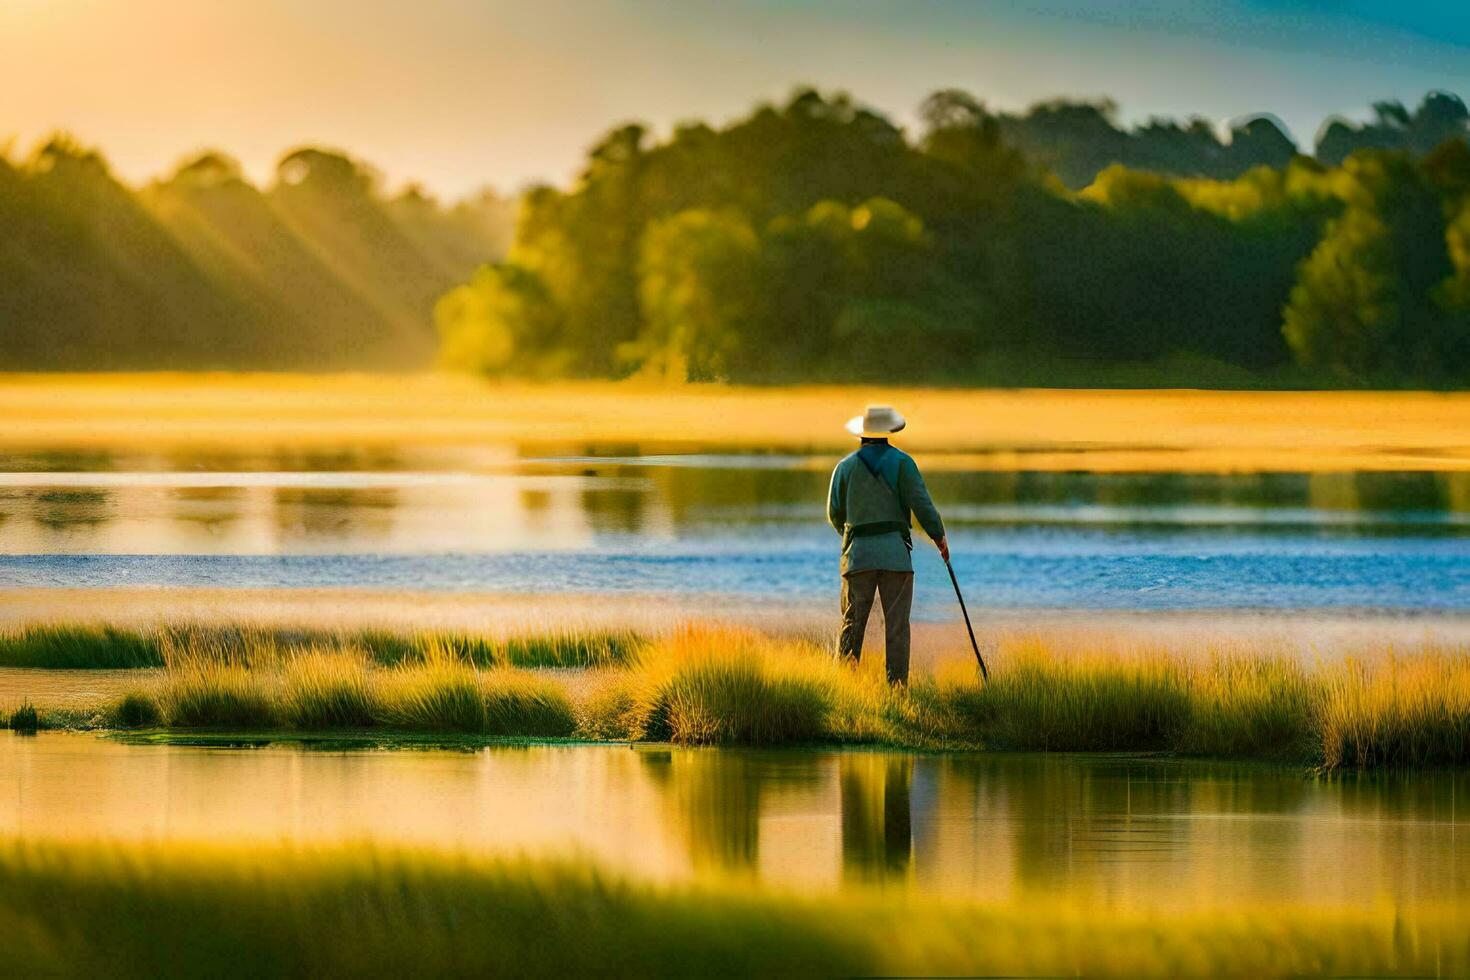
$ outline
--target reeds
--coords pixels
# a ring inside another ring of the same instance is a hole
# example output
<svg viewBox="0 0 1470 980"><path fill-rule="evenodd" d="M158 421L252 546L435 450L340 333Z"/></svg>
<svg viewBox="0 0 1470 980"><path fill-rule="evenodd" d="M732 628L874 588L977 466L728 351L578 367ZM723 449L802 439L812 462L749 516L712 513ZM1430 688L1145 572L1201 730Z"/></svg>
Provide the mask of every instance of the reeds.
<svg viewBox="0 0 1470 980"><path fill-rule="evenodd" d="M478 975L652 977L673 976L1025 975L1152 977L1193 976L1446 976L1470 973L1470 912L1462 906L1245 907L1182 912L1081 905L1038 894L1003 906L946 903L896 891L845 890L841 893L800 896L724 879L671 888L608 877L583 863L477 859L461 855L345 846L322 848L7 843L0 850L0 970L18 976L338 976Z"/></svg>
<svg viewBox="0 0 1470 980"><path fill-rule="evenodd" d="M1176 660L1162 656L1105 654L1088 651L1060 654L1035 642L1022 642L1006 650L990 682L964 694L964 704L975 729L983 733L986 743L1009 749L1062 750L1145 750L1166 748L1188 720L1190 705L1188 674Z"/></svg>
<svg viewBox="0 0 1470 980"><path fill-rule="evenodd" d="M107 626L45 624L0 632L0 666L59 669L120 669L164 667L173 653L201 650L247 664L260 659L335 648L350 649L383 666L453 658L477 666L596 668L626 666L635 662L647 639L632 630L580 630L557 628L517 634L502 635L447 631L396 632L384 630L324 631L230 627L169 626L144 629L124 629Z"/></svg>
<svg viewBox="0 0 1470 980"><path fill-rule="evenodd" d="M688 631L659 646L647 661L646 674L636 702L633 730L637 738L697 744L766 744L817 740L826 734L826 720L835 695L831 671L823 671L820 662L793 649L760 642L754 635L729 629L720 632Z"/></svg>
<svg viewBox="0 0 1470 980"><path fill-rule="evenodd" d="M125 669L163 666L162 633L116 629L112 627L54 624L28 627L0 633L0 666L60 669Z"/></svg>
<svg viewBox="0 0 1470 980"><path fill-rule="evenodd" d="M480 669L448 655L418 663L379 668L364 652L340 648L283 652L259 646L250 648L247 660L228 648L193 647L169 652L167 669L155 685L132 690L109 711L114 723L127 727L213 728L245 731L279 729L314 731L385 729L518 737L568 737L577 728L572 704L563 688L547 677L513 668Z"/></svg>
<svg viewBox="0 0 1470 980"><path fill-rule="evenodd" d="M812 641L729 627L688 625L651 640L604 633L469 642L432 634L359 647L342 635L312 646L299 636L222 631L171 633L158 643L165 670L106 711L116 726L323 730L385 729L508 737L666 740L690 744L868 743L915 747L963 747L1053 751L1143 751L1271 760L1324 769L1470 765L1470 661L1461 650L1428 648L1349 661L1324 659L1311 663L1266 647L1223 646L1202 651L1021 638L1005 641L993 655L991 680L981 684L968 658L953 658L915 676L909 690L886 685L877 656L853 670ZM509 666L519 662L592 665L592 670Z"/></svg>
<svg viewBox="0 0 1470 980"><path fill-rule="evenodd" d="M1412 767L1463 765L1470 761L1470 665L1462 655L1423 653L1408 656L1391 654L1375 662L1349 661L1326 677L1320 701L1320 738L1324 765L1329 768Z"/></svg>
<svg viewBox="0 0 1470 980"><path fill-rule="evenodd" d="M9 714L7 725L11 730L21 734L36 734L42 726L42 719L36 707L27 700Z"/></svg>

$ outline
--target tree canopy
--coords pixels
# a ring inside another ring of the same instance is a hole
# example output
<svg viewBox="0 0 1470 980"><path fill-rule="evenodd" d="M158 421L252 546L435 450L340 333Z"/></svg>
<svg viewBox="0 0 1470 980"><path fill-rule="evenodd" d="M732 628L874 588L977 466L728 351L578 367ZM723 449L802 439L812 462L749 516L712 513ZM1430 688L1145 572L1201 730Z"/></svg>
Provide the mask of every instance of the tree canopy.
<svg viewBox="0 0 1470 980"><path fill-rule="evenodd" d="M1028 383L1046 383L1048 367L1145 362L1175 364L1170 383L1192 383L1209 373L1317 384L1463 384L1470 375L1470 149L1447 97L1431 95L1417 112L1388 115L1406 133L1438 124L1447 139L1424 152L1424 138L1393 147L1359 145L1336 167L1300 155L1269 116L1239 121L1223 140L1201 121L1120 129L1111 103L1049 102L1018 116L998 115L961 90L938 91L920 106L921 131L912 136L847 96L800 90L782 105L764 105L723 127L686 123L661 142L637 125L617 127L594 146L575 185L527 194L508 257L440 304L445 362L500 372L644 373L700 379L1001 380L995 366L1030 365Z"/></svg>

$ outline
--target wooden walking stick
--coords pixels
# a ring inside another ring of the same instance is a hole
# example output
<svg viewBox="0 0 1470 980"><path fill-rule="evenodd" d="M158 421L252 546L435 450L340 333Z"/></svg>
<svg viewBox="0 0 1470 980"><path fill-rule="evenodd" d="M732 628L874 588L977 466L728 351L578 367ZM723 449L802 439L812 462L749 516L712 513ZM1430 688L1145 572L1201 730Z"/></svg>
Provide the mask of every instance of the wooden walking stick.
<svg viewBox="0 0 1470 980"><path fill-rule="evenodd" d="M949 560L945 558L945 563L960 606L972 647L983 679L988 681L988 670L978 647L961 591L951 564Z"/></svg>

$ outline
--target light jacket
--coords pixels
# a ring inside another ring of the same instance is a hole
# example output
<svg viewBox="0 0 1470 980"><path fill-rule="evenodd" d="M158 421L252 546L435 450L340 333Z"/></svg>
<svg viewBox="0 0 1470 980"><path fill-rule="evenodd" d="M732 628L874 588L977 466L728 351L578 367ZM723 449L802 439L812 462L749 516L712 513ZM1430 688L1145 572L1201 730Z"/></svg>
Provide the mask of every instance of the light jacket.
<svg viewBox="0 0 1470 980"><path fill-rule="evenodd" d="M829 490L828 521L843 537L841 573L877 570L912 572L910 528L914 517L930 537L936 541L945 535L944 526L915 462L905 452L885 443L865 443L863 447L841 460L833 471Z"/></svg>

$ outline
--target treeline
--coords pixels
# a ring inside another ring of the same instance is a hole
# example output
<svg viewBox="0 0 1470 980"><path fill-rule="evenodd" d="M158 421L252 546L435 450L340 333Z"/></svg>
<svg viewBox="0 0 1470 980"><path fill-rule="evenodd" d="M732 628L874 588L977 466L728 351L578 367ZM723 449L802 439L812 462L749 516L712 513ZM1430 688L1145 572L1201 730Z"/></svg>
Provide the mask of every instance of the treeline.
<svg viewBox="0 0 1470 980"><path fill-rule="evenodd" d="M1020 114L997 113L993 117L1003 140L1021 151L1029 161L1050 170L1073 190L1088 186L1106 168L1115 165L1173 175L1234 179L1261 165L1281 169L1301 151L1275 117L1265 113L1233 120L1223 134L1209 120L1196 116L1184 122L1156 118L1129 130L1117 122L1117 105L1110 100L1086 101L1058 99L1039 103ZM1410 108L1395 100L1374 103L1370 120L1359 124L1342 118L1331 118L1320 128L1312 155L1320 162L1335 167L1359 149L1397 149L1424 155L1449 140L1467 137L1467 109L1461 98L1446 92L1430 92L1418 107Z"/></svg>
<svg viewBox="0 0 1470 980"><path fill-rule="evenodd" d="M846 98L806 91L719 128L691 122L658 143L639 125L617 128L595 145L571 189L540 188L525 196L511 253L441 299L437 309L444 362L488 373L664 376L745 380L842 379L1069 382L1098 366L1152 363L1144 383L1464 384L1470 377L1470 152L1464 103L1438 92L1413 111L1383 103L1370 123L1325 126L1320 148L1330 162L1299 155L1269 118L1243 122L1222 141L1202 124L1154 124L1124 133L1106 107L1047 103L1017 118L996 114L962 91L939 91L922 105L922 129L911 139L889 119Z"/></svg>
<svg viewBox="0 0 1470 980"><path fill-rule="evenodd" d="M484 262L503 256L511 234L514 204L489 193L445 208L415 187L389 197L372 169L336 151L304 147L282 157L272 185L262 190L244 179L236 162L220 153L202 153L168 176L135 191L114 178L101 154L65 137L54 137L21 162L0 157L0 369L257 368L398 367L428 363L436 346L431 313L436 298Z"/></svg>

